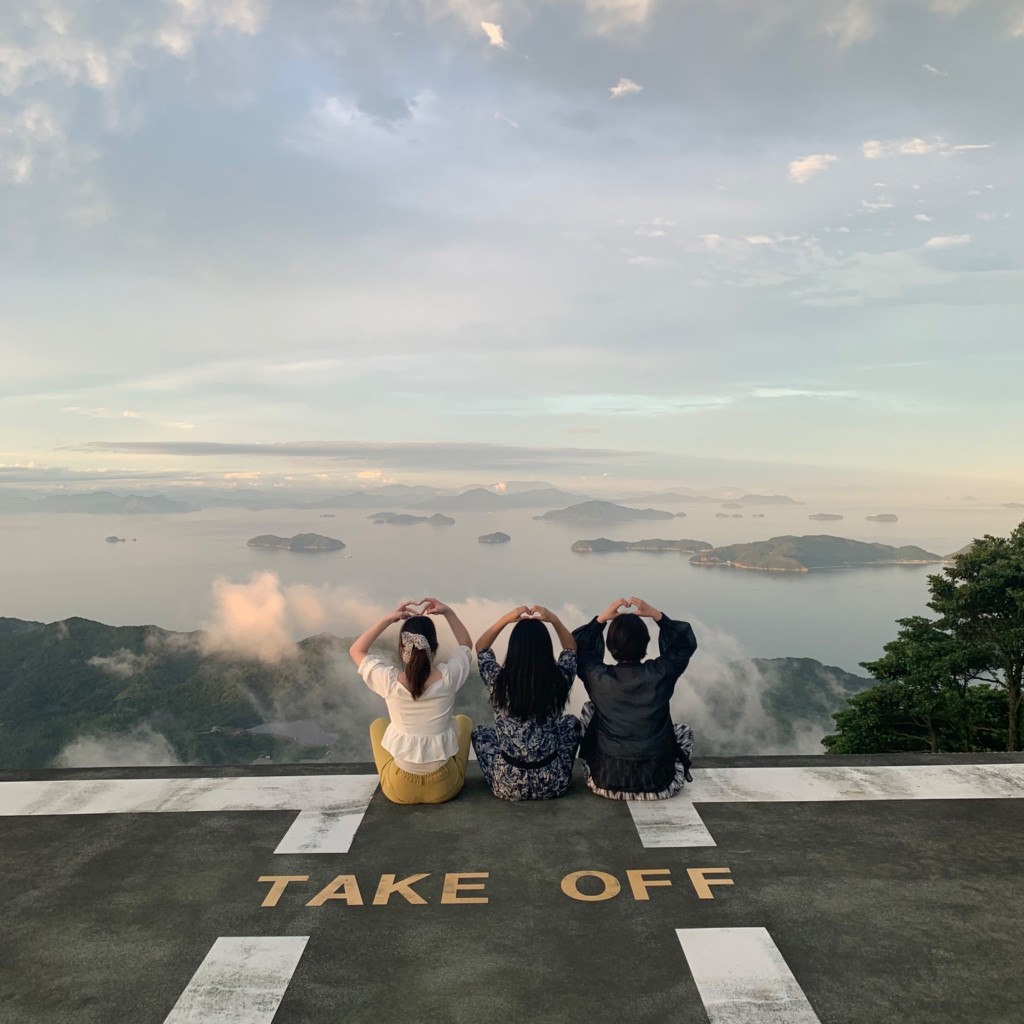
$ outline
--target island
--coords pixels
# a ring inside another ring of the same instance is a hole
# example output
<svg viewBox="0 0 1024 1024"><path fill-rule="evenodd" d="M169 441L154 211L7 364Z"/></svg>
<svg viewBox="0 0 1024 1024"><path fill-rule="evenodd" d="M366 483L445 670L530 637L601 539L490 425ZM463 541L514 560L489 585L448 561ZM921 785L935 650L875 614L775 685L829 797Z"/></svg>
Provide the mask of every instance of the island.
<svg viewBox="0 0 1024 1024"><path fill-rule="evenodd" d="M510 535L500 531L478 536L478 542L484 544L499 544L508 543L511 539Z"/></svg>
<svg viewBox="0 0 1024 1024"><path fill-rule="evenodd" d="M886 513L866 516L866 520L870 521L887 523L898 522L898 517L896 514Z"/></svg>
<svg viewBox="0 0 1024 1024"><path fill-rule="evenodd" d="M250 539L246 544L251 547L269 550L287 550L295 552L325 552L341 550L346 546L342 541L314 533L302 533L289 538L280 537L275 535L261 535Z"/></svg>
<svg viewBox="0 0 1024 1024"><path fill-rule="evenodd" d="M717 547L697 554L689 560L691 565L702 567L718 567L764 571L806 573L813 570L840 569L872 566L934 564L948 561L944 557L915 546L895 547L879 543L868 543L826 535L794 536L773 537L766 541Z"/></svg>
<svg viewBox="0 0 1024 1024"><path fill-rule="evenodd" d="M334 513L324 513L319 516L319 518L334 518L336 517Z"/></svg>
<svg viewBox="0 0 1024 1024"><path fill-rule="evenodd" d="M624 522L652 520L665 520L675 518L677 514L651 508L639 509L623 506L612 502L600 500L591 500L569 506L563 509L549 511L533 518L538 520L549 521L579 522L609 524Z"/></svg>
<svg viewBox="0 0 1024 1024"><path fill-rule="evenodd" d="M816 513L808 516L809 520L826 521L836 521L841 520L845 517L841 514L823 513Z"/></svg>
<svg viewBox="0 0 1024 1024"><path fill-rule="evenodd" d="M1002 507L1010 509L1024 509L1024 503L1018 502L1006 502L1008 503L1003 503Z"/></svg>
<svg viewBox="0 0 1024 1024"><path fill-rule="evenodd" d="M673 540L659 539L647 539L636 541L621 541L604 538L598 538L591 540L579 540L572 544L571 551L578 553L602 553L627 551L662 552L676 551L690 554L713 549L708 542L686 539Z"/></svg>
<svg viewBox="0 0 1024 1024"><path fill-rule="evenodd" d="M750 516L753 518L762 518L766 517L764 513L754 513Z"/></svg>
<svg viewBox="0 0 1024 1024"><path fill-rule="evenodd" d="M737 509L743 507L740 503L732 501L724 503L719 506L724 509Z"/></svg>
<svg viewBox="0 0 1024 1024"><path fill-rule="evenodd" d="M126 538L121 538L113 535L105 537L105 541L111 544L122 543L126 543Z"/></svg>
<svg viewBox="0 0 1024 1024"><path fill-rule="evenodd" d="M373 521L374 525L414 525L422 523L428 523L434 525L451 525L455 524L455 519L439 513L428 516L423 516L400 513L382 512L366 517Z"/></svg>
<svg viewBox="0 0 1024 1024"><path fill-rule="evenodd" d="M714 517L723 519L730 518L730 514L723 512L717 512Z"/></svg>

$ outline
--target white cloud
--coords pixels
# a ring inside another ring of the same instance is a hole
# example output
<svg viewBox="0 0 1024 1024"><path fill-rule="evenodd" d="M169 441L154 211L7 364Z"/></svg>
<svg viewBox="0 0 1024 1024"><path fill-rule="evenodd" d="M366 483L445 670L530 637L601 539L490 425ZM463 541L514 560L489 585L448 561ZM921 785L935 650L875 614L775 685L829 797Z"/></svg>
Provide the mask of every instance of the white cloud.
<svg viewBox="0 0 1024 1024"><path fill-rule="evenodd" d="M117 419L121 418L134 419L142 419L142 414L138 412L130 410L124 410L119 412L100 407L98 408L86 408L75 406L63 407L60 411L98 419Z"/></svg>
<svg viewBox="0 0 1024 1024"><path fill-rule="evenodd" d="M885 199L883 196L878 201L861 200L862 209L873 212L883 209L889 209L893 208L893 204Z"/></svg>
<svg viewBox="0 0 1024 1024"><path fill-rule="evenodd" d="M973 4L976 0L929 0L928 7L931 12L936 14L953 17L957 16Z"/></svg>
<svg viewBox="0 0 1024 1024"><path fill-rule="evenodd" d="M508 44L504 38L501 25L494 23L481 20L480 25L488 39L489 45L503 49L508 49Z"/></svg>
<svg viewBox="0 0 1024 1024"><path fill-rule="evenodd" d="M579 0L588 16L587 29L590 33L598 35L610 35L644 27L659 0Z"/></svg>
<svg viewBox="0 0 1024 1024"><path fill-rule="evenodd" d="M918 221L928 223L933 221L933 217L931 215L924 213L918 213L914 215L914 219Z"/></svg>
<svg viewBox="0 0 1024 1024"><path fill-rule="evenodd" d="M949 73L947 71L943 71L928 63L922 64L922 68L931 74L936 76L947 77Z"/></svg>
<svg viewBox="0 0 1024 1024"><path fill-rule="evenodd" d="M856 391L803 389L780 387L756 387L751 390L751 396L755 398L768 399L777 399L795 397L832 398L853 399L864 397L861 393Z"/></svg>
<svg viewBox="0 0 1024 1024"><path fill-rule="evenodd" d="M769 245L774 244L774 240L768 236L764 235L755 235L753 236L747 236L745 240L749 245Z"/></svg>
<svg viewBox="0 0 1024 1024"><path fill-rule="evenodd" d="M1021 13L1011 24L1008 30L1009 36L1013 38L1024 38L1024 13Z"/></svg>
<svg viewBox="0 0 1024 1024"><path fill-rule="evenodd" d="M840 47L845 48L871 38L876 32L878 27L873 6L870 0L848 0L825 23L824 30L827 35L835 39Z"/></svg>
<svg viewBox="0 0 1024 1024"><path fill-rule="evenodd" d="M867 159L880 159L907 155L914 156L936 154L948 156L967 151L988 149L992 147L991 143L977 144L951 144L939 137L928 140L917 137L908 140L883 142L879 140L867 140L862 145L863 156Z"/></svg>
<svg viewBox="0 0 1024 1024"><path fill-rule="evenodd" d="M610 88L611 99L616 99L622 96L635 93L642 91L643 86L628 78L622 77L616 85Z"/></svg>
<svg viewBox="0 0 1024 1024"><path fill-rule="evenodd" d="M500 111L495 111L494 116L495 119L504 123L517 130L520 126L519 123L510 118Z"/></svg>
<svg viewBox="0 0 1024 1024"><path fill-rule="evenodd" d="M955 247L965 245L970 243L972 238L971 234L963 234L952 236L936 236L930 239L925 243L924 247L930 249L938 249Z"/></svg>
<svg viewBox="0 0 1024 1024"><path fill-rule="evenodd" d="M816 174L826 169L828 165L838 160L837 156L833 154L812 154L792 160L789 165L789 176L792 181L803 184Z"/></svg>

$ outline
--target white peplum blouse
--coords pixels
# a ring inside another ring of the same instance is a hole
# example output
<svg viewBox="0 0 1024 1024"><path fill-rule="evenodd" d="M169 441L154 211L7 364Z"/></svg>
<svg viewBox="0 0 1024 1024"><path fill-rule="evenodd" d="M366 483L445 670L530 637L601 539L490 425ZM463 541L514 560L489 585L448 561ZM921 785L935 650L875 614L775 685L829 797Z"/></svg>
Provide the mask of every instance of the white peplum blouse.
<svg viewBox="0 0 1024 1024"><path fill-rule="evenodd" d="M400 670L376 656L367 654L357 669L369 689L385 699L390 721L382 740L382 747L393 755L398 765L441 765L458 752L458 740L453 721L455 696L468 677L471 666L471 648L460 645L446 663L438 663L434 667L442 677L429 686L417 700L398 680Z"/></svg>

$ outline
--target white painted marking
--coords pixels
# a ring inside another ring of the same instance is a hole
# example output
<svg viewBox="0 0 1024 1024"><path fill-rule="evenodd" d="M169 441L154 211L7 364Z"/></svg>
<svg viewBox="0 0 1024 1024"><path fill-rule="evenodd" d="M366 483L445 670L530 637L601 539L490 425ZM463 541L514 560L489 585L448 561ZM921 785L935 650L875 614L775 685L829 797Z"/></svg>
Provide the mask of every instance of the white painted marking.
<svg viewBox="0 0 1024 1024"><path fill-rule="evenodd" d="M716 846L694 804L709 803L870 801L887 800L1024 799L1024 763L1003 763L995 764L846 767L842 766L693 769L694 782L678 796L664 801L629 802L629 808L644 848Z"/></svg>
<svg viewBox="0 0 1024 1024"><path fill-rule="evenodd" d="M676 932L711 1024L821 1024L819 1019L768 932L763 928L678 928Z"/></svg>
<svg viewBox="0 0 1024 1024"><path fill-rule="evenodd" d="M271 1024L308 941L308 936L292 937L218 937L163 1024Z"/></svg>
<svg viewBox="0 0 1024 1024"><path fill-rule="evenodd" d="M315 775L307 776L226 777L28 781L0 783L0 816L87 814L209 812L236 811L300 811L275 851L279 853L347 853L378 784L377 775Z"/></svg>

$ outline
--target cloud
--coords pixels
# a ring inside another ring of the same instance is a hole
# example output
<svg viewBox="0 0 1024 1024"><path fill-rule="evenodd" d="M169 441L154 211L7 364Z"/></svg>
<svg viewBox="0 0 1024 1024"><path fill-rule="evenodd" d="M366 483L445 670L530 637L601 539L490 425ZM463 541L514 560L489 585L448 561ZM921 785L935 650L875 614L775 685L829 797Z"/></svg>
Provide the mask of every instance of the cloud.
<svg viewBox="0 0 1024 1024"><path fill-rule="evenodd" d="M587 18L586 29L589 33L597 35L614 35L639 29L646 25L659 0L580 0Z"/></svg>
<svg viewBox="0 0 1024 1024"><path fill-rule="evenodd" d="M508 44L504 38L501 25L494 23L485 21L481 21L480 26L488 38L489 45L503 49L508 49Z"/></svg>
<svg viewBox="0 0 1024 1024"><path fill-rule="evenodd" d="M643 90L643 86L629 78L621 77L615 86L610 88L610 98L614 100L626 95L638 93Z"/></svg>
<svg viewBox="0 0 1024 1024"><path fill-rule="evenodd" d="M508 125L513 128L517 129L520 127L519 123L511 119L500 111L495 111L494 118Z"/></svg>
<svg viewBox="0 0 1024 1024"><path fill-rule="evenodd" d="M75 406L70 406L61 408L62 412L72 413L90 418L103 419L116 419L120 418L135 419L141 419L143 414L130 410L124 410L120 412L115 411L104 408L86 408Z"/></svg>
<svg viewBox="0 0 1024 1024"><path fill-rule="evenodd" d="M108 768L146 766L176 766L181 764L173 748L166 738L146 726L140 726L126 733L101 736L80 736L61 750L54 760L54 766L60 768Z"/></svg>
<svg viewBox="0 0 1024 1024"><path fill-rule="evenodd" d="M913 216L916 221L927 223L932 222L934 218L930 215L926 213L918 213Z"/></svg>
<svg viewBox="0 0 1024 1024"><path fill-rule="evenodd" d="M864 158L873 160L901 156L915 156L937 154L947 157L961 153L976 150L992 149L992 143L976 144L951 144L938 136L928 140L916 137L908 140L883 142L879 140L868 140L861 145Z"/></svg>
<svg viewBox="0 0 1024 1024"><path fill-rule="evenodd" d="M933 237L924 243L924 247L928 249L941 249L955 247L965 245L970 243L972 239L971 234L963 234L952 236L939 236Z"/></svg>
<svg viewBox="0 0 1024 1024"><path fill-rule="evenodd" d="M807 182L810 178L824 170L832 163L839 159L835 154L812 154L792 160L789 165L789 176L792 181L802 184Z"/></svg>
<svg viewBox="0 0 1024 1024"><path fill-rule="evenodd" d="M95 656L89 659L87 664L119 679L127 679L140 673L149 667L153 659L150 654L139 655L127 649L122 649L107 657Z"/></svg>
<svg viewBox="0 0 1024 1024"><path fill-rule="evenodd" d="M947 71L943 71L928 63L922 64L922 68L931 74L936 76L947 77L949 73Z"/></svg>
<svg viewBox="0 0 1024 1024"><path fill-rule="evenodd" d="M870 0L846 0L835 13L828 16L824 26L824 33L835 39L841 48L846 48L856 43L863 42L875 35L878 29L874 8Z"/></svg>
<svg viewBox="0 0 1024 1024"><path fill-rule="evenodd" d="M757 387L751 390L751 397L761 399L808 398L821 398L860 399L864 397L863 393L855 391L843 390L823 390L780 387Z"/></svg>
<svg viewBox="0 0 1024 1024"><path fill-rule="evenodd" d="M535 447L465 442L313 442L235 443L173 441L95 441L73 448L80 452L189 457L224 457L255 456L263 458L311 458L354 463L365 462L376 468L390 470L476 470L541 466L556 468L588 466L596 462L633 460L645 453L630 450L557 447Z"/></svg>

